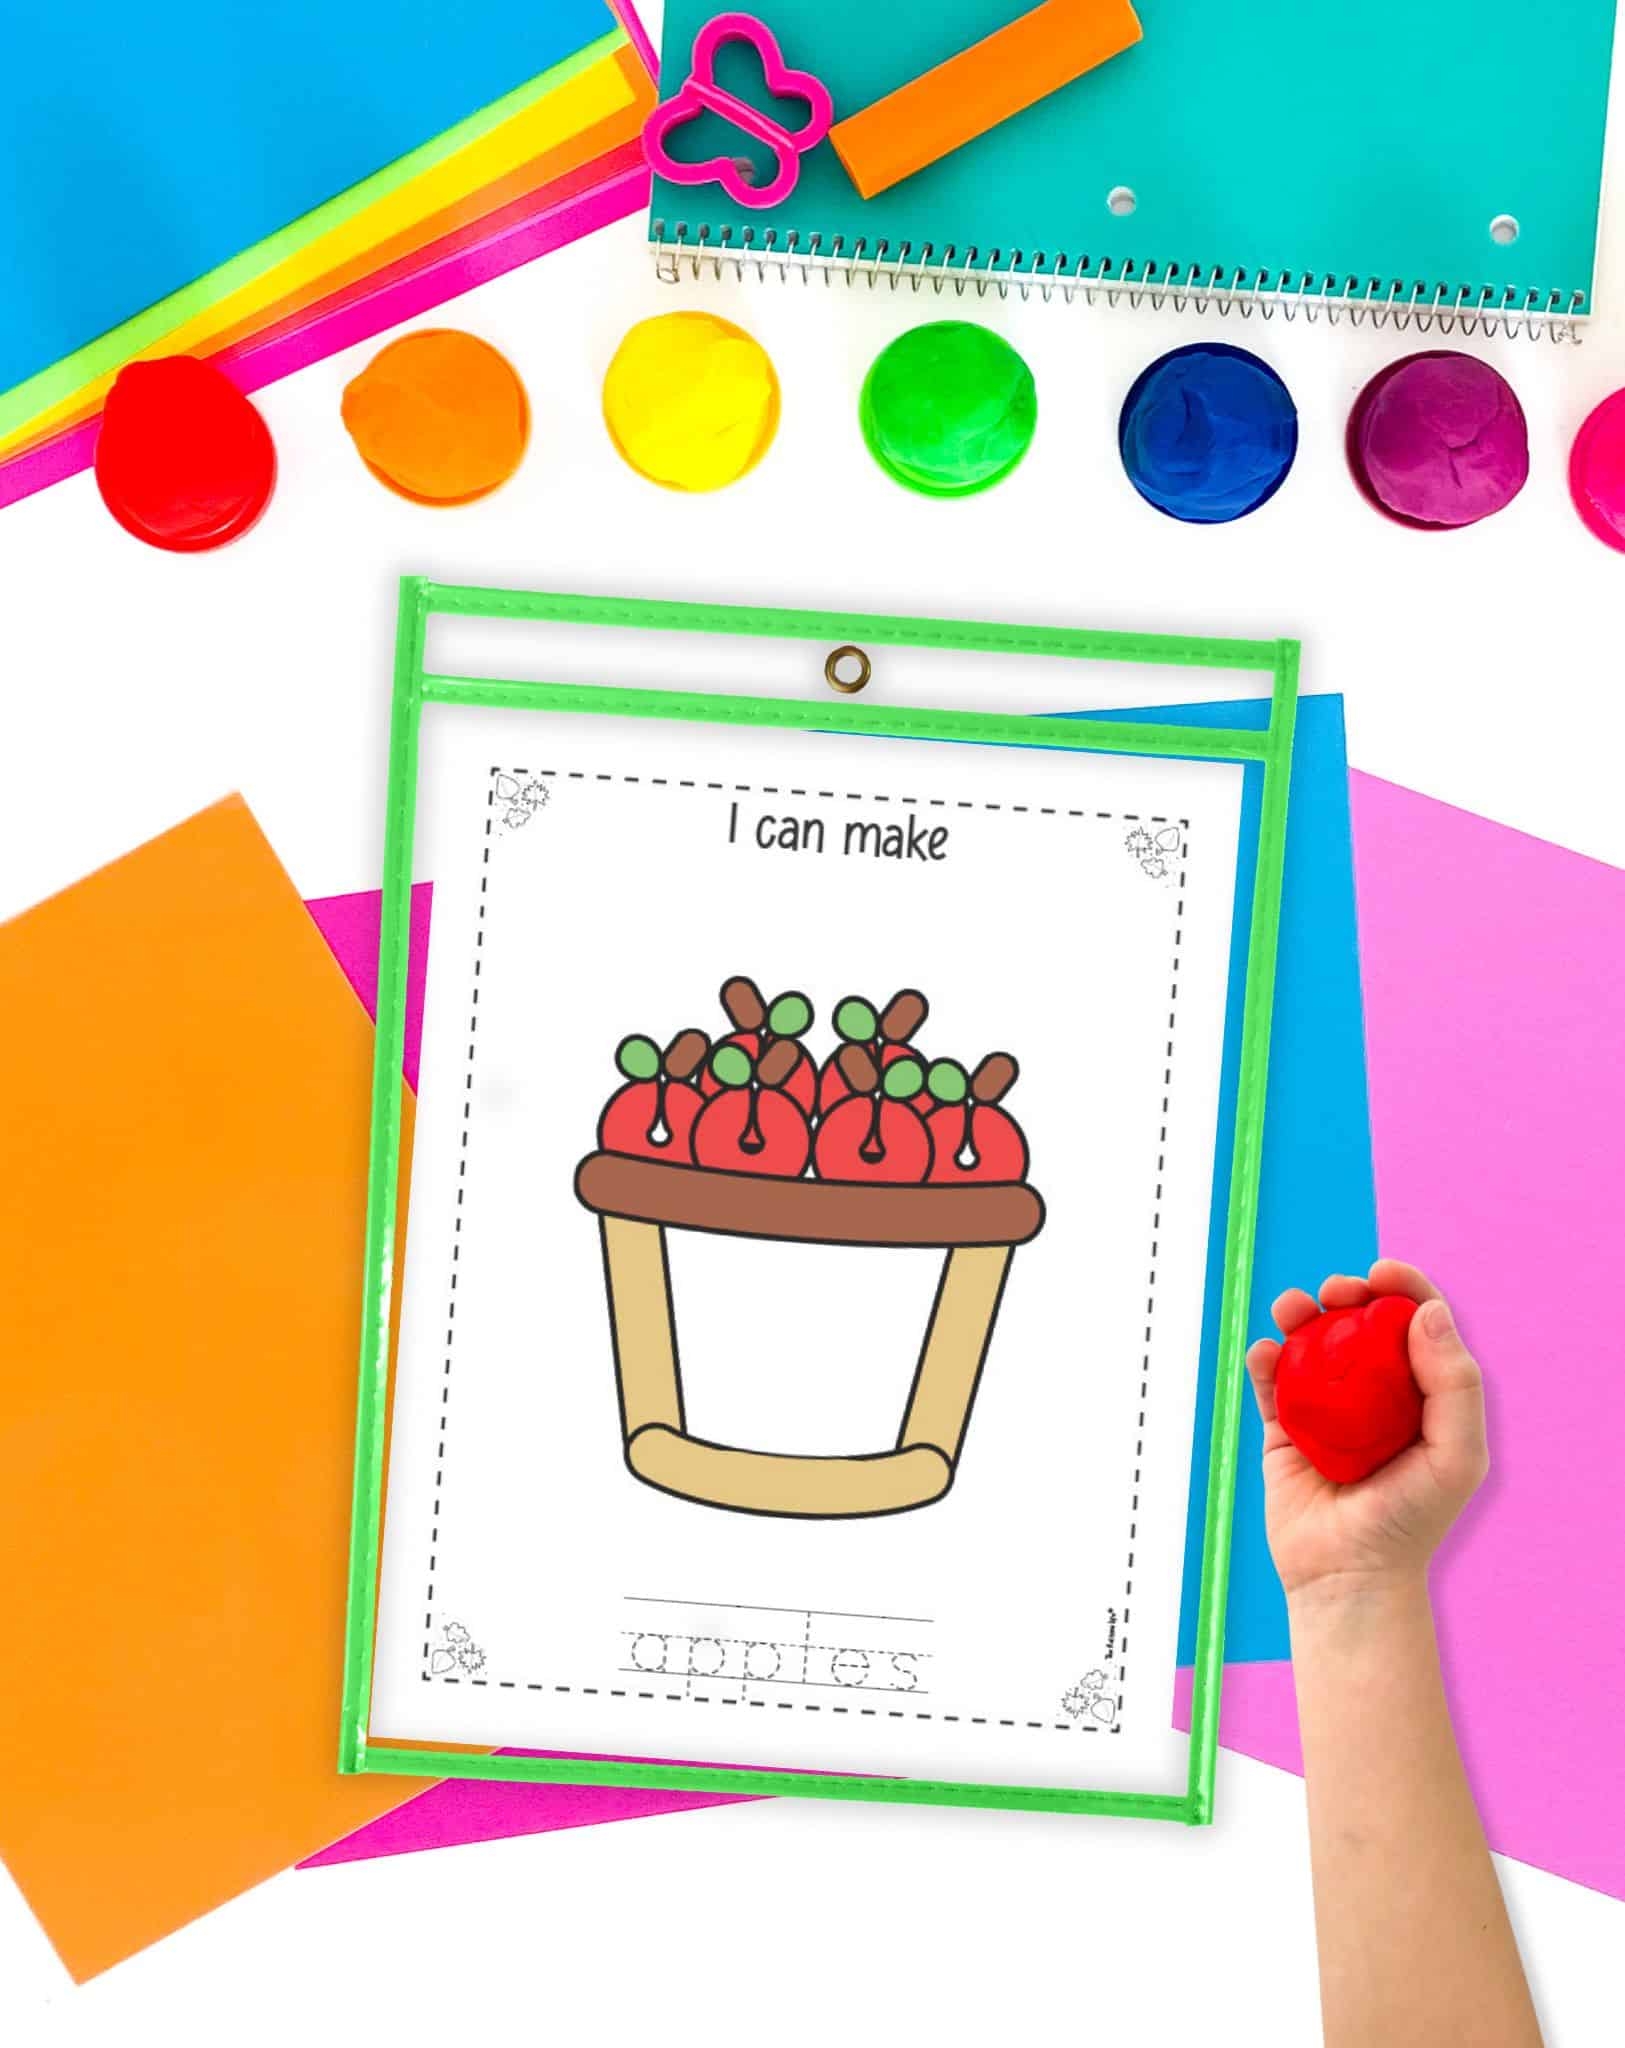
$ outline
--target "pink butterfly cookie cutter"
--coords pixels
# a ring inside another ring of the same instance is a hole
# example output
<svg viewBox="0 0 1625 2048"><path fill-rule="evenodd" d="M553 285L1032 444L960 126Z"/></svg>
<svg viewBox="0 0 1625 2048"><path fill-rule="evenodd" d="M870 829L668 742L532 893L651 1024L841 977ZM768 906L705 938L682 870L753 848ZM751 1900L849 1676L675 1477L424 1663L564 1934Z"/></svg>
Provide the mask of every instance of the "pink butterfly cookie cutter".
<svg viewBox="0 0 1625 2048"><path fill-rule="evenodd" d="M800 156L823 140L833 121L833 104L827 88L813 74L786 66L774 34L758 17L733 11L715 16L699 31L693 46L690 74L673 97L654 108L642 131L643 153L653 172L680 186L718 182L734 203L755 208L773 207L787 197L799 179ZM748 164L720 154L695 164L674 159L664 145L671 130L709 109L773 151L778 173L765 184L749 183ZM792 131L716 83L715 60L719 48L728 41L747 41L760 56L766 89L774 99L799 99L809 106L809 119Z"/></svg>

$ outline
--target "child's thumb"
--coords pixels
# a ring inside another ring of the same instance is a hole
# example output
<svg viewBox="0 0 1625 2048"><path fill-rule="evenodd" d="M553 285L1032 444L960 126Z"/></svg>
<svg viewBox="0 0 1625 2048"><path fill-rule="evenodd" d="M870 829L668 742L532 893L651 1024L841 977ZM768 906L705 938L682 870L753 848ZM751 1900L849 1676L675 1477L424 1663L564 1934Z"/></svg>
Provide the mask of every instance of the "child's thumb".
<svg viewBox="0 0 1625 2048"><path fill-rule="evenodd" d="M1408 1352L1412 1373L1424 1398L1423 1437L1443 1467L1442 1476L1453 1487L1469 1493L1482 1479L1488 1467L1483 1379L1480 1367L1460 1337L1447 1303L1436 1297L1423 1303L1410 1323Z"/></svg>

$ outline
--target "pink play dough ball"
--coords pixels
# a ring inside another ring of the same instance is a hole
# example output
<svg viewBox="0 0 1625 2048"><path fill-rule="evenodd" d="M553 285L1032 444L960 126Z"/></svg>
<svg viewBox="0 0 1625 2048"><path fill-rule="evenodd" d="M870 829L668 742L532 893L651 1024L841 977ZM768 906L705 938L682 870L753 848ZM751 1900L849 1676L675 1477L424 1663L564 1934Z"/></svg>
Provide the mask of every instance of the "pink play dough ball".
<svg viewBox="0 0 1625 2048"><path fill-rule="evenodd" d="M1569 468L1570 491L1577 511L1589 531L1611 548L1625 553L1625 389L1603 400L1585 420L1574 443Z"/></svg>
<svg viewBox="0 0 1625 2048"><path fill-rule="evenodd" d="M1403 523L1434 529L1465 527L1505 508L1524 486L1530 465L1524 413L1509 383L1487 363L1459 352L1439 351L1411 356L1377 374L1360 394L1349 423L1348 456L1357 484L1379 508Z"/></svg>

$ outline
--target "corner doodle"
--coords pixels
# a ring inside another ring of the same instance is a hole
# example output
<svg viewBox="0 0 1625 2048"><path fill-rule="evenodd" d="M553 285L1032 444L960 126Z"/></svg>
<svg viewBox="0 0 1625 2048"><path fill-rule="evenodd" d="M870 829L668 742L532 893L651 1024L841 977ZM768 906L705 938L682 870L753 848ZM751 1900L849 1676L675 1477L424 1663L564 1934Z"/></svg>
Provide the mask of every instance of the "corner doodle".
<svg viewBox="0 0 1625 2048"><path fill-rule="evenodd" d="M456 1674L472 1676L479 1674L486 1666L486 1653L473 1640L467 1627L459 1621L450 1621L442 1625L440 1643L429 1648L428 1667L431 1676L446 1676Z"/></svg>
<svg viewBox="0 0 1625 2048"><path fill-rule="evenodd" d="M1154 834L1143 826L1135 825L1125 836L1124 847L1145 874L1154 881L1171 877L1177 865L1182 842L1180 829L1176 826L1165 826Z"/></svg>
<svg viewBox="0 0 1625 2048"><path fill-rule="evenodd" d="M1089 1671L1062 1695L1061 1704L1064 1711L1075 1720L1088 1717L1105 1726L1114 1725L1116 1718L1116 1706L1107 1689L1109 1684L1108 1673L1098 1668Z"/></svg>
<svg viewBox="0 0 1625 2048"><path fill-rule="evenodd" d="M512 773L494 770L492 801L501 823L509 831L517 830L527 825L548 802L550 793L545 783L523 771Z"/></svg>

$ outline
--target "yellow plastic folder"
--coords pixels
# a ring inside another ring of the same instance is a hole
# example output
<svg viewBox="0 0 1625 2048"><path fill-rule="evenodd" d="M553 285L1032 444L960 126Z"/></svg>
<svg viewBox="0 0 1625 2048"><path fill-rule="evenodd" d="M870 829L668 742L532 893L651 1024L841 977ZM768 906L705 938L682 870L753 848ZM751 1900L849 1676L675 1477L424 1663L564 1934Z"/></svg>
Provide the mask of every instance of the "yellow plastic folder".
<svg viewBox="0 0 1625 2048"><path fill-rule="evenodd" d="M148 314L130 324L132 345L123 359L208 351L217 338L397 237L406 236L477 190L504 179L636 102L634 78L623 59L629 40L619 31L591 46L591 51L533 80L517 110L358 209L349 209L335 224L177 324L158 326ZM91 377L19 421L0 437L1 457L97 409L116 375L116 368ZM36 381L42 389L60 388L59 365ZM11 394L11 402L27 402L28 385Z"/></svg>
<svg viewBox="0 0 1625 2048"><path fill-rule="evenodd" d="M8 1101L0 1127L0 1446L11 1535L6 1608L13 1653L0 1694L0 1854L74 1978L89 1977L422 1790L422 1781L341 1778L336 1770L373 1028L242 799L229 798L0 928L0 1055Z"/></svg>

